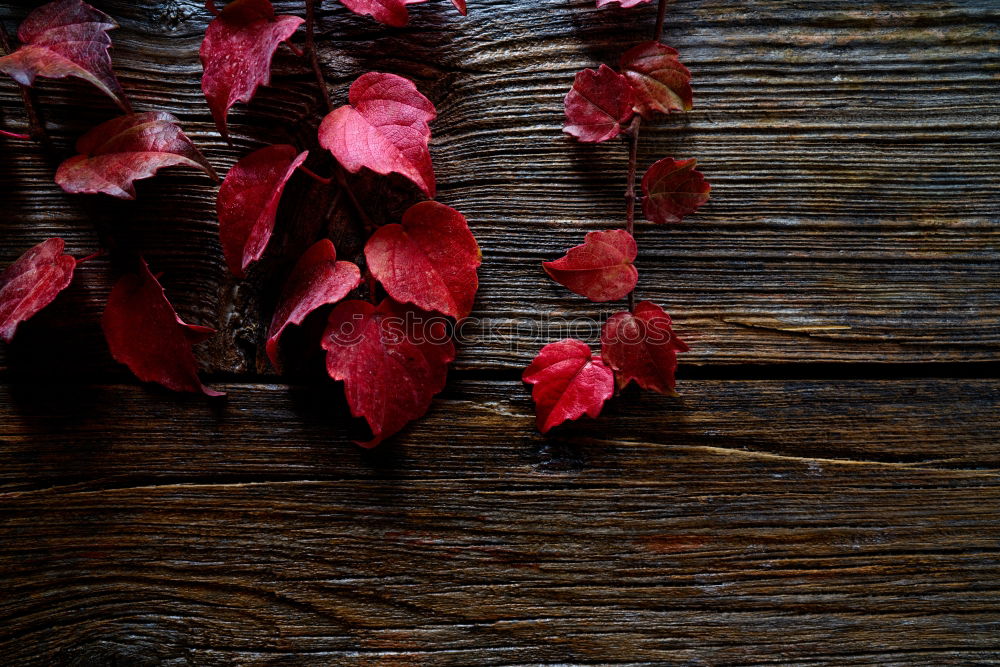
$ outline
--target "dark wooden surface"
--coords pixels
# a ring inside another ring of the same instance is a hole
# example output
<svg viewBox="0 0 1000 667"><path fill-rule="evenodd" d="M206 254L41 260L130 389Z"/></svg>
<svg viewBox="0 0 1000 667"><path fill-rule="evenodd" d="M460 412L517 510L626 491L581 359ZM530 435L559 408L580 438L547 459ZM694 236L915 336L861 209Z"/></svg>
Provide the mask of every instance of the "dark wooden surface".
<svg viewBox="0 0 1000 667"><path fill-rule="evenodd" d="M576 70L615 60L624 47L651 34L653 8L594 10L590 1L474 2L463 20L444 1L412 6L410 27L388 30L327 0L320 13L323 63L337 104L356 75L372 68L411 76L439 108L432 148L442 201L465 212L485 252L475 318L446 390L423 419L374 452L347 443L352 427L338 387L303 369L279 378L263 362L262 334L290 259L326 227L346 257L361 247L349 221L318 186L294 178L283 201L274 248L244 282L227 276L217 240L213 184L194 172L170 171L139 185L136 203L66 196L52 182L53 165L86 128L116 114L109 101L77 82L44 81L37 93L56 147L52 156L23 141L0 140L2 266L42 239L59 234L76 255L95 251L101 234L145 253L184 319L221 330L198 351L207 380L230 394L219 403L139 385L110 360L100 336L98 316L116 271L106 257L84 264L73 287L0 351L0 649L5 664L136 665L409 664L982 664L1000 662L1000 247L1000 110L1000 8L992 1L823 2L679 0L670 7L665 35L695 74L696 111L644 130L640 164L665 156L697 157L713 186L713 201L680 227L639 226L639 295L667 306L693 351L682 360L678 399L632 393L611 403L600 420L575 423L542 438L518 372L544 343L571 332L545 322L611 313L552 284L538 266L590 230L621 224L625 153L620 143L581 147L561 137L561 100ZM273 86L231 112L232 146L219 140L200 92L197 51L208 17L196 0L94 2L116 18L114 63L137 110L171 110L221 173L250 148L283 140L307 146L320 110L315 85L300 59L280 50ZM16 130L25 123L16 89L0 81L1 126ZM0 3L0 17L12 31L33 3ZM390 219L404 200L380 196L372 215ZM279 11L303 14L297 0L277 2ZM327 172L331 162L317 152L309 164Z"/></svg>

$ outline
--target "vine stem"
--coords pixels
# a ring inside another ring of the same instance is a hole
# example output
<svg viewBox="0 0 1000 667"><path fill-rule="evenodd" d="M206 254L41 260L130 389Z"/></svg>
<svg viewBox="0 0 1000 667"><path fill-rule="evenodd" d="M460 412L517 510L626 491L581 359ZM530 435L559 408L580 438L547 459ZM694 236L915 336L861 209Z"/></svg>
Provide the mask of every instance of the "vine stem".
<svg viewBox="0 0 1000 667"><path fill-rule="evenodd" d="M667 4L667 0L658 0L658 9L656 22L654 30L654 35L653 39L657 42L661 40L665 19Z"/></svg>
<svg viewBox="0 0 1000 667"><path fill-rule="evenodd" d="M50 142L48 134L37 110L31 90L26 86L19 84L18 85L29 121L29 137L41 143L48 149ZM8 54L12 52L10 40L5 26L0 21L0 46L2 46L4 54Z"/></svg>

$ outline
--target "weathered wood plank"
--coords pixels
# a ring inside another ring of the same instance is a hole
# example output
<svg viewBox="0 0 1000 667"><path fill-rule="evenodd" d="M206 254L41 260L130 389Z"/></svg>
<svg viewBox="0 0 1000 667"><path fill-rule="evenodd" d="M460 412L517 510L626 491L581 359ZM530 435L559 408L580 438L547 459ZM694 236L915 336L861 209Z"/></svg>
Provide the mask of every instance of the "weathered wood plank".
<svg viewBox="0 0 1000 667"><path fill-rule="evenodd" d="M663 155L698 156L714 185L714 200L689 222L669 229L640 226L640 295L665 304L695 346L686 363L837 361L957 361L997 359L1000 316L996 214L1000 114L995 105L1000 10L991 2L889 2L875 7L847 0L795 5L774 1L742 6L718 0L686 0L672 5L666 40L680 49L696 76L697 107L693 114L646 130L640 158L644 165ZM652 8L593 11L589 1L540 3L482 2L464 20L436 3L414 7L410 28L387 30L328 1L321 12L323 59L338 101L358 72L375 68L411 75L439 107L433 150L443 201L466 212L485 250L475 343L464 348L459 368L518 368L558 332L514 335L514 344L485 335L495 328L536 330L549 314L577 317L611 313L548 282L537 264L579 240L584 232L620 222L625 152L620 145L580 146L562 139L560 103L575 70L617 57L624 39L644 39L652 23ZM80 252L95 249L94 224L114 230L119 243L145 251L184 316L222 331L203 353L206 369L230 373L264 371L259 343L288 259L275 254L244 284L227 277L218 248L211 184L198 175L175 172L141 185L139 201L130 205L63 195L51 182L52 166L28 144L4 140L9 156L0 171L8 214L0 223L2 263L48 235L61 234ZM234 144L227 147L215 133L199 90L197 48L208 16L195 0L166 3L109 1L98 4L121 21L114 56L126 88L141 109L163 108L176 114L222 172L245 151L266 142L308 143L318 105L308 70L290 53L279 53L274 87L233 112ZM85 330L72 355L57 355L37 372L108 369L95 324L111 277L94 281L48 321L55 340L75 336L81 321ZM104 99L84 86L54 80L39 87L51 129L63 151L85 128L115 113ZM293 184L282 212L278 248L296 250L318 233L314 185ZM0 84L4 124L15 128L20 116L15 88ZM344 254L357 253L358 243L340 217L331 224ZM36 331L37 350L17 353L40 358L49 339ZM23 16L27 8L5 5L0 16ZM300 12L299 1L278 2L279 11ZM399 210L396 199L376 216ZM14 363L3 349L0 368Z"/></svg>

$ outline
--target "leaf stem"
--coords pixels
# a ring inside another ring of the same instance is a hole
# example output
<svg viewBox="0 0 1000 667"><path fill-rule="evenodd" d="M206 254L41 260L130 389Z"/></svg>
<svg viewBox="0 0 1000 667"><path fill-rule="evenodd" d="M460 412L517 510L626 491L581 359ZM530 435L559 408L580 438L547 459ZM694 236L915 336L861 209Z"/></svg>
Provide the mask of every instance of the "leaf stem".
<svg viewBox="0 0 1000 667"><path fill-rule="evenodd" d="M305 57L305 52L293 43L289 41L284 44L298 57Z"/></svg>
<svg viewBox="0 0 1000 667"><path fill-rule="evenodd" d="M328 113L333 111L333 105L326 85L315 44L315 0L306 0L306 49L309 54L310 63L312 68L324 102Z"/></svg>
<svg viewBox="0 0 1000 667"><path fill-rule="evenodd" d="M11 132L4 130L0 130L0 136L4 136L17 139L30 140L31 136L28 134Z"/></svg>
<svg viewBox="0 0 1000 667"><path fill-rule="evenodd" d="M658 10L653 39L658 42L661 40L664 25L667 6L667 0L658 0Z"/></svg>
<svg viewBox="0 0 1000 667"><path fill-rule="evenodd" d="M106 250L101 249L96 252L82 258L76 260L77 265L81 264L90 260L95 259L104 255Z"/></svg>
<svg viewBox="0 0 1000 667"><path fill-rule="evenodd" d="M319 183L326 185L329 185L332 181L332 179L323 177L317 174L303 165L299 165L298 170L300 171Z"/></svg>
<svg viewBox="0 0 1000 667"><path fill-rule="evenodd" d="M18 85L29 121L29 134L27 138L30 138L40 142L47 150L51 144L50 139L36 107L32 91L26 86L19 84ZM8 54L12 52L9 36L5 26L0 21L0 46L2 46L4 54Z"/></svg>
<svg viewBox="0 0 1000 667"><path fill-rule="evenodd" d="M627 131L629 135L629 151L627 181L625 196L626 204L626 231L634 237L635 206L636 202L635 186L637 166L637 159L640 129L642 120L641 116L635 115ZM628 306L630 312L634 311L634 288L628 295Z"/></svg>

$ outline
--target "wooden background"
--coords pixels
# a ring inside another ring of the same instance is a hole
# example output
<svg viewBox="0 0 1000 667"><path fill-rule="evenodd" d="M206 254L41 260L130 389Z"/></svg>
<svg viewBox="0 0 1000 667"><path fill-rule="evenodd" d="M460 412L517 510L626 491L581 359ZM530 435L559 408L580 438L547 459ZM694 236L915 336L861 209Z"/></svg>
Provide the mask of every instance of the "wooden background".
<svg viewBox="0 0 1000 667"><path fill-rule="evenodd" d="M643 130L641 167L662 156L697 157L713 186L713 200L684 224L670 228L639 224L639 296L665 305L694 349L682 359L678 400L636 393L612 402L598 421L582 421L541 437L519 372L543 344L569 333L545 322L611 313L549 282L538 266L590 231L622 224L626 150L619 142L583 147L561 136L561 102L576 70L607 62L652 32L654 8L594 10L591 0L472 0L467 19L440 0L412 7L409 27L390 30L327 0L320 11L322 59L337 104L356 75L372 69L409 75L439 108L432 148L442 201L465 212L485 254L473 326L446 389L425 418L371 453L349 444L350 420L339 389L306 364L279 378L263 363L262 339L277 290L295 254L327 228L345 258L361 247L349 219L325 189L297 176L285 194L274 248L245 282L227 276L218 243L213 184L196 171L170 170L139 185L136 203L64 194L52 183L53 168L85 129L117 113L95 89L73 81L42 81L36 92L56 148L49 154L28 142L0 139L2 266L47 236L60 235L77 256L97 250L100 236L144 253L185 320L220 329L198 352L207 382L229 393L221 403L140 386L105 350L97 321L116 271L107 257L83 265L73 286L0 352L0 652L6 665L536 664L980 664L1000 661L1000 279L998 275L1000 8L994 0L677 1L670 7L664 41L678 48L695 75L696 111ZM232 146L217 136L200 90L198 48L209 17L196 0L101 0L94 3L120 21L112 57L135 108L171 110L221 173L250 149L279 141L310 145L320 109L312 74L289 50L278 51L273 86L231 112ZM15 131L25 124L17 88L3 80L1 125ZM0 16L11 32L34 3L6 2ZM373 216L390 220L404 200L377 192ZM303 15L300 0L281 0L278 11ZM328 174L330 159L316 152L309 165Z"/></svg>

